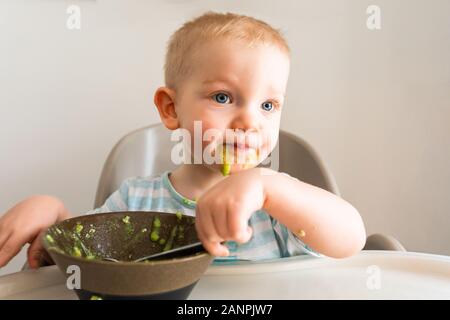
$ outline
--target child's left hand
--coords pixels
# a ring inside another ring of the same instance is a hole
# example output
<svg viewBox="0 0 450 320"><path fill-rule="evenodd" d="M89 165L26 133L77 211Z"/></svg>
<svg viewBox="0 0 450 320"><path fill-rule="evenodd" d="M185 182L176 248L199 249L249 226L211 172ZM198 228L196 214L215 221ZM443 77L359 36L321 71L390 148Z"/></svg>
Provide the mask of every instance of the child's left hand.
<svg viewBox="0 0 450 320"><path fill-rule="evenodd" d="M215 185L201 196L197 203L196 210L196 227L199 238L205 248L211 254L215 256L225 256L229 255L228 248L220 242L232 240L242 243L249 241L252 235L252 230L248 225L248 221L252 213L262 208L266 199L262 175L260 168L254 168L231 175Z"/></svg>

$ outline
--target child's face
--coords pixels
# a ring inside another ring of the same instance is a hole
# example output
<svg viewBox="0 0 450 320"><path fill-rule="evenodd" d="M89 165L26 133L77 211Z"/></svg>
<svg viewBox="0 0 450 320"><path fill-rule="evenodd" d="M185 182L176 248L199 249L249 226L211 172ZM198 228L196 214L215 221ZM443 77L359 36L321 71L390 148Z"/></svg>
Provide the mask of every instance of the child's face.
<svg viewBox="0 0 450 320"><path fill-rule="evenodd" d="M269 155L275 146L278 138L281 110L284 101L289 71L289 57L275 46L266 46L258 45L252 48L245 47L237 41L216 41L203 45L196 56L192 58L193 70L191 76L185 80L176 94L175 107L180 127L190 131L192 138L194 133L194 121L201 121L203 132L212 128L219 130L225 144L225 129L240 129L247 132L246 141L250 146L244 151L248 155L259 155L259 162L249 160L244 164L235 164L231 166L231 172L255 166ZM208 165L213 170L221 170L221 165ZM216 148L209 149L220 153L217 148L223 147L223 143L217 143ZM203 150L210 142L206 141L203 144ZM231 150L237 151L236 147L232 145Z"/></svg>

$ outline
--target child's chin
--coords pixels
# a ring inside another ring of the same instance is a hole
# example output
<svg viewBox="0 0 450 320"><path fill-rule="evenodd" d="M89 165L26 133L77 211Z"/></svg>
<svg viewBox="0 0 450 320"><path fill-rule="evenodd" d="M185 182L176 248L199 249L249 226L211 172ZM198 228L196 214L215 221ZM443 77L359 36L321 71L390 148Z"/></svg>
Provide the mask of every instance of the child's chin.
<svg viewBox="0 0 450 320"><path fill-rule="evenodd" d="M255 163L248 163L244 164L239 164L235 166L237 166L236 170L241 171L251 169L256 167L258 165Z"/></svg>
<svg viewBox="0 0 450 320"><path fill-rule="evenodd" d="M230 166L229 175L233 174L251 169L256 167L258 165L256 164L247 163L245 164L234 164ZM222 165L218 165L217 168L217 170L223 174L223 167Z"/></svg>

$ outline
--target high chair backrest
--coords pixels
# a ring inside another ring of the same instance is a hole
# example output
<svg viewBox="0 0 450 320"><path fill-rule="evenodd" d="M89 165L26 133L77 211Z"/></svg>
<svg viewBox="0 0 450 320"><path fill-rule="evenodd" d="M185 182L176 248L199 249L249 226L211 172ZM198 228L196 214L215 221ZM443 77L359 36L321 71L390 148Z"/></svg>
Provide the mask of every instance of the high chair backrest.
<svg viewBox="0 0 450 320"><path fill-rule="evenodd" d="M121 138L112 149L103 167L98 186L94 206L95 208L100 207L113 192L118 189L124 179L134 176L147 176L161 173L173 169L177 166L171 160L171 149L177 142L171 140L171 132L161 124L156 124L133 131ZM279 141L271 156L272 163L278 163L278 168L265 163L259 166L271 167L281 172L285 172L307 183L320 187L333 193L339 195L338 187L332 175L313 148L304 140L290 133L280 130Z"/></svg>

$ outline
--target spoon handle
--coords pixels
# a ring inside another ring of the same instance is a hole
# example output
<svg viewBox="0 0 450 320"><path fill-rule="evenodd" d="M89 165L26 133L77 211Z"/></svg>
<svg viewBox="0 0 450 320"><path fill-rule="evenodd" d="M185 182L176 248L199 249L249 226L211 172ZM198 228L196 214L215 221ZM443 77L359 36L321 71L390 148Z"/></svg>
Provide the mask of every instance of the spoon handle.
<svg viewBox="0 0 450 320"><path fill-rule="evenodd" d="M139 262L151 260L162 257L165 259L173 258L181 256L185 256L193 254L198 252L205 251L204 247L202 246L201 242L197 242L179 247L169 250L150 255L134 260L134 262Z"/></svg>

